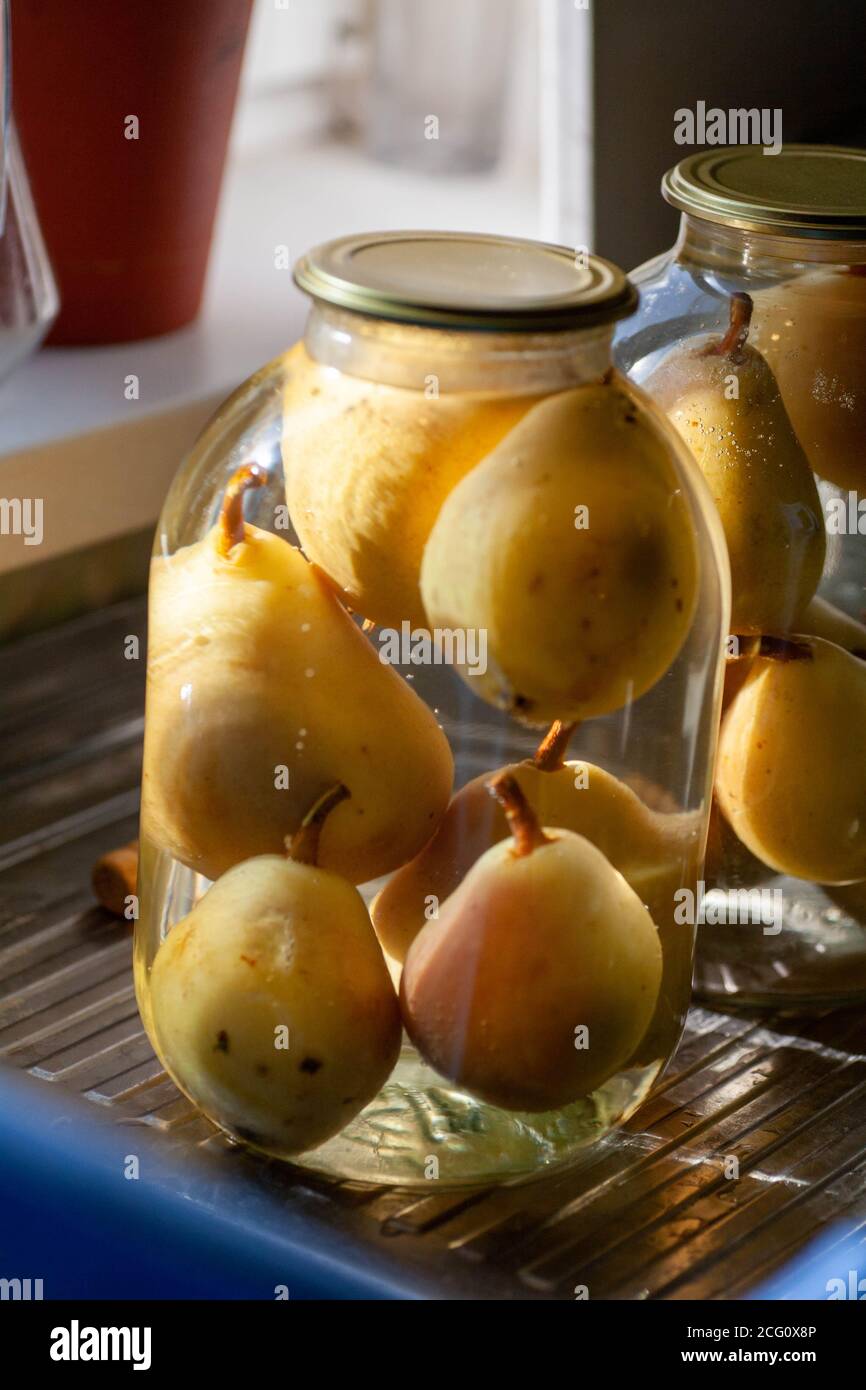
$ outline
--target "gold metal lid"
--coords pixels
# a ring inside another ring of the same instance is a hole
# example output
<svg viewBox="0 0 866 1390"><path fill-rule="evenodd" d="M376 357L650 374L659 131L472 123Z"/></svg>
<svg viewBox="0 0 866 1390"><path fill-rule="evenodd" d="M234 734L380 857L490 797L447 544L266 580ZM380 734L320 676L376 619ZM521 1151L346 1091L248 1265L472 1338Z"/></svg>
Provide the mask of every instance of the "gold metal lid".
<svg viewBox="0 0 866 1390"><path fill-rule="evenodd" d="M395 231L349 236L323 244L302 257L293 270L297 285L316 299L370 316L431 327L480 330L555 331L612 322L635 311L638 294L621 269L592 254L578 259L573 249L530 240L478 234L425 231Z"/></svg>
<svg viewBox="0 0 866 1390"><path fill-rule="evenodd" d="M784 236L866 240L866 150L841 147L791 144L783 147L777 155L765 155L761 146L724 147L694 153L669 170L662 180L662 194L672 206L704 220L736 228Z"/></svg>

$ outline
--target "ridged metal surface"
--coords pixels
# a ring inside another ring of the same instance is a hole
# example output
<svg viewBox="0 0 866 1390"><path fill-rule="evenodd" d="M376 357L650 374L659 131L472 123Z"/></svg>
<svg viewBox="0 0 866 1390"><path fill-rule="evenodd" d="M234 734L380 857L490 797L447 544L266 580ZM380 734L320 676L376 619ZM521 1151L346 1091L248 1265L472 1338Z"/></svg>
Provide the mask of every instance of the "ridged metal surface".
<svg viewBox="0 0 866 1390"><path fill-rule="evenodd" d="M757 1286L832 1220L849 1232L866 1228L866 1020L858 1010L800 1022L765 1016L731 1016L696 1007L675 1061L654 1096L630 1124L566 1173L516 1188L426 1195L315 1182L287 1167L254 1158L228 1144L179 1094L160 1068L141 1029L132 990L130 930L92 904L89 870L100 853L135 836L145 660L127 661L124 638L144 633L143 605L135 601L0 650L0 1058L44 1082L71 1088L127 1124L146 1124L194 1165L203 1153L231 1167L234 1182L269 1191L308 1220L311 1244L324 1223L352 1235L360 1263L374 1247L411 1292L475 1298L573 1298L579 1285L593 1298L737 1298Z"/></svg>

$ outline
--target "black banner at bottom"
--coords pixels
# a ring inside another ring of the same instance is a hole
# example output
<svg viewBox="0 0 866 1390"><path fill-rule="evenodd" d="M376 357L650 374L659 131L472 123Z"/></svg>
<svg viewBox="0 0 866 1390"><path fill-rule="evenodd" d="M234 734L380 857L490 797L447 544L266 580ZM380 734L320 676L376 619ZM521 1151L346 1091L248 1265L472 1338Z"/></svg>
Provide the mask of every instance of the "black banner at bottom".
<svg viewBox="0 0 866 1390"><path fill-rule="evenodd" d="M560 1335L564 1352L575 1345L566 1339L591 1337L597 1353L619 1370L660 1371L675 1367L761 1365L772 1369L806 1365L825 1373L855 1364L862 1344L862 1314L839 1303L863 1300L711 1303L572 1301L507 1303L507 1336L500 1303L436 1301L431 1311L391 1304L292 1300L268 1302L2 1302L0 1308L5 1354L18 1365L44 1373L92 1375L100 1369L163 1374L193 1371L199 1384L202 1373L246 1375L265 1366L283 1366L291 1376L292 1358L301 1355L309 1378L310 1357L332 1376L341 1350L345 1358L362 1359L374 1346L388 1346L389 1357L402 1350L401 1339L420 1333L444 1347L452 1327L465 1348L475 1345L485 1365L527 1332L543 1338L545 1363ZM486 1308L493 1309L495 1321L486 1324Z"/></svg>

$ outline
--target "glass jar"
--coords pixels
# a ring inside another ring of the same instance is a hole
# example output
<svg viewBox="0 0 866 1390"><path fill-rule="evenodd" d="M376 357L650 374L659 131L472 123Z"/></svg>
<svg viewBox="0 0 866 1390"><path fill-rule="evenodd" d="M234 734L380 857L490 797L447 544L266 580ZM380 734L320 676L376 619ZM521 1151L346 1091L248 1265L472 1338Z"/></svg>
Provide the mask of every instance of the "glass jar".
<svg viewBox="0 0 866 1390"><path fill-rule="evenodd" d="M614 350L618 365L655 398L696 454L717 502L731 556L732 617L696 979L700 993L735 1003L820 1008L866 997L866 422L866 151L788 145L774 158L746 146L693 154L666 175L662 193L683 214L677 245L633 274L641 290L641 311L623 327Z"/></svg>
<svg viewBox="0 0 866 1390"><path fill-rule="evenodd" d="M144 1024L169 1073L214 1122L251 1147L342 1178L423 1185L515 1179L564 1162L636 1110L676 1047L690 996L695 916L677 907L696 894L707 824L729 587L721 530L699 469L659 412L611 368L613 321L634 308L634 291L620 271L595 258L580 266L566 249L494 237L398 233L333 242L303 258L295 278L314 298L304 341L261 370L223 405L177 474L158 526L151 576L136 984Z"/></svg>

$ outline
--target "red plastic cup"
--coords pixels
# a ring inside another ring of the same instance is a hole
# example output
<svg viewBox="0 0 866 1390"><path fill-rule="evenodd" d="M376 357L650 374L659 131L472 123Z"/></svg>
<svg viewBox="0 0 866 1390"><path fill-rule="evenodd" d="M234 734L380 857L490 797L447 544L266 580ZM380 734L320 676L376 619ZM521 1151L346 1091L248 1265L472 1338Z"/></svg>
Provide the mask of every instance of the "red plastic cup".
<svg viewBox="0 0 866 1390"><path fill-rule="evenodd" d="M60 289L61 312L47 341L57 344L98 344L150 337L182 327L196 317L200 304L252 0L28 0L12 5L13 108L43 232Z"/></svg>

